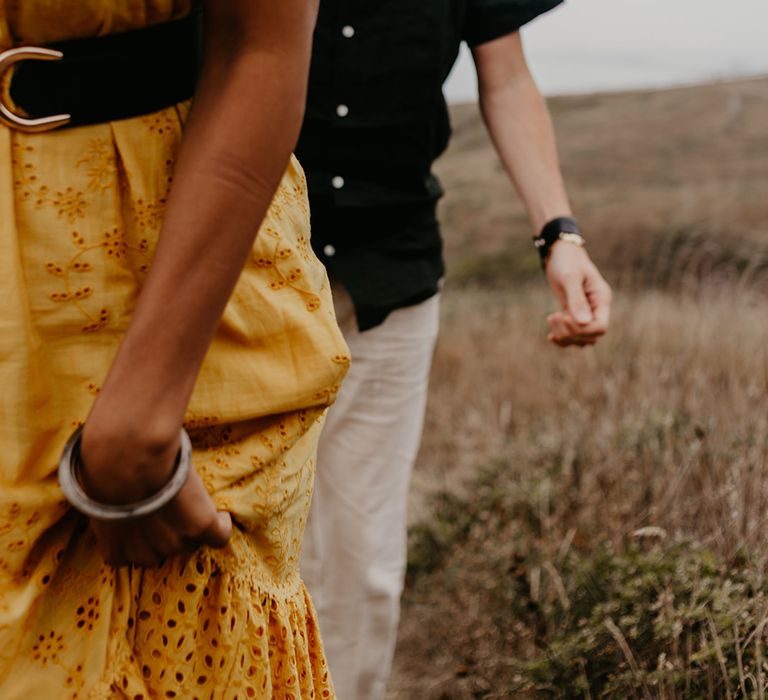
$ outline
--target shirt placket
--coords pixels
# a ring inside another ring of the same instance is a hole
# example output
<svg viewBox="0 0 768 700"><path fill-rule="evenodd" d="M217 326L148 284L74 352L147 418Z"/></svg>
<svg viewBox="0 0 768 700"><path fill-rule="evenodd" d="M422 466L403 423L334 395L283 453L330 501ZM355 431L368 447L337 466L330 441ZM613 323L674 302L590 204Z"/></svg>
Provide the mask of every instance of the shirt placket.
<svg viewBox="0 0 768 700"><path fill-rule="evenodd" d="M348 4L342 0L339 4L339 10L334 40L337 46L334 56L333 100L329 103L334 113L330 115L336 128L344 126L344 122L350 114L349 100L345 93L348 87L345 67L348 61L351 48L350 43L354 41L358 33L358 28L347 8ZM344 173L336 172L331 175L330 185L335 191L339 192L345 188L347 184ZM329 243L324 246L323 251L326 257L330 258L336 255L336 247Z"/></svg>
<svg viewBox="0 0 768 700"><path fill-rule="evenodd" d="M337 34L336 41L339 49L335 52L336 67L334 73L334 101L333 106L334 112L332 116L335 126L342 126L341 122L349 116L350 110L348 99L344 94L347 84L344 78L346 74L345 65L349 51L348 43L354 40L357 33L357 28L352 22L346 7L347 3L341 1L338 25L336 30ZM346 184L343 173L337 173L332 176L331 185L336 190L342 190Z"/></svg>

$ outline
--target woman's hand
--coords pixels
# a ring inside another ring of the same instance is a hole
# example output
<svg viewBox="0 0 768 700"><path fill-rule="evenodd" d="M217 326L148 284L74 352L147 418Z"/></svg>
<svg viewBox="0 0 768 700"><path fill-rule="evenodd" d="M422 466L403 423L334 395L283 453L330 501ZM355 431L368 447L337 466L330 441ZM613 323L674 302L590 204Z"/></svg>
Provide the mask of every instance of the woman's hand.
<svg viewBox="0 0 768 700"><path fill-rule="evenodd" d="M594 345L608 330L612 297L611 289L583 248L566 242L556 242L552 247L546 267L546 273L551 286L561 305L562 310L549 315L547 321L550 328L548 340L561 347Z"/></svg>
<svg viewBox="0 0 768 700"><path fill-rule="evenodd" d="M145 567L157 567L165 558L193 551L201 546L224 547L231 536L232 526L230 514L218 512L199 475L192 467L187 481L177 496L157 513L140 519L115 522L90 520L106 562L116 567L133 564ZM173 471L179 446L178 439L160 440L149 446L145 439L114 436L105 439L106 431L99 431L98 417L94 417L94 428L89 422L84 431L81 450L81 475L83 487L91 498L104 503L132 503L152 496L167 482Z"/></svg>
<svg viewBox="0 0 768 700"><path fill-rule="evenodd" d="M306 95L312 36L317 9L317 0L205 0L205 59L174 173L174 182L165 211L163 227L150 270L136 304L131 323L86 422L81 451L84 464L83 486L92 499L128 503L152 495L168 480L178 449L178 433L199 371L228 300L251 251L255 237L284 172L301 126ZM92 524L108 561L117 565L133 563L149 567L163 558L204 545L225 546L232 530L229 514L218 514L198 475L194 471L176 499L157 514L140 520Z"/></svg>

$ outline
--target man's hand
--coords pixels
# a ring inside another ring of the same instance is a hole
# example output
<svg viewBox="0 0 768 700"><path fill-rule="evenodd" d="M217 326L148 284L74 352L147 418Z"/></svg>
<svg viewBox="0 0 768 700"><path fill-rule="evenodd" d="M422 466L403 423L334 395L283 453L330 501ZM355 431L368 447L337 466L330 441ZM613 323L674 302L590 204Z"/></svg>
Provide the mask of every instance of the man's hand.
<svg viewBox="0 0 768 700"><path fill-rule="evenodd" d="M536 231L553 218L571 211L560 170L551 119L545 102L528 69L519 31L474 47L473 52L478 74L481 110L502 163L522 198ZM553 245L547 267L547 276L563 310L549 316L549 340L558 345L593 345L607 331L612 292L584 249L566 242L558 242Z"/></svg>
<svg viewBox="0 0 768 700"><path fill-rule="evenodd" d="M611 289L583 248L563 241L553 244L546 267L546 274L552 288L561 305L561 311L550 314L547 319L550 330L547 340L561 347L576 345L582 347L595 344L600 337L606 333L609 324L612 295Z"/></svg>

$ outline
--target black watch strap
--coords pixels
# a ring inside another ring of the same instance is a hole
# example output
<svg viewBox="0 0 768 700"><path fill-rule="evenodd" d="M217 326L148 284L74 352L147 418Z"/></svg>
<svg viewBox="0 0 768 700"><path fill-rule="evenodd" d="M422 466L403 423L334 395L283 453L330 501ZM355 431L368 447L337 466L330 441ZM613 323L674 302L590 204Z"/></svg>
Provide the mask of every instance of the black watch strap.
<svg viewBox="0 0 768 700"><path fill-rule="evenodd" d="M542 266L544 268L548 259L552 246L565 234L572 234L581 237L581 232L575 218L571 217L558 217L546 223L543 227L538 235L533 237L533 243L539 254Z"/></svg>

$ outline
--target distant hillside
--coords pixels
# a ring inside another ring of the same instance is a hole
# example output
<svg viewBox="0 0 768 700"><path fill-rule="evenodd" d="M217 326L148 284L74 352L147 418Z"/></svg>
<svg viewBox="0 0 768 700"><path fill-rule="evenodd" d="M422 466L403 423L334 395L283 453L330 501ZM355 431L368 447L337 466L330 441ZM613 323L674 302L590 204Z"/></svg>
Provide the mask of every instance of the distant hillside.
<svg viewBox="0 0 768 700"><path fill-rule="evenodd" d="M681 264L705 274L713 270L742 272L750 266L768 266L768 78L662 91L556 98L549 101L557 132L563 168L576 211L590 240L592 254L614 278L640 272L646 281L657 282L672 254L686 259ZM498 274L525 276L537 273L529 242L530 230L522 208L498 162L475 105L453 107L454 137L450 149L437 166L448 193L442 207L449 267L455 279L479 277L484 282Z"/></svg>

